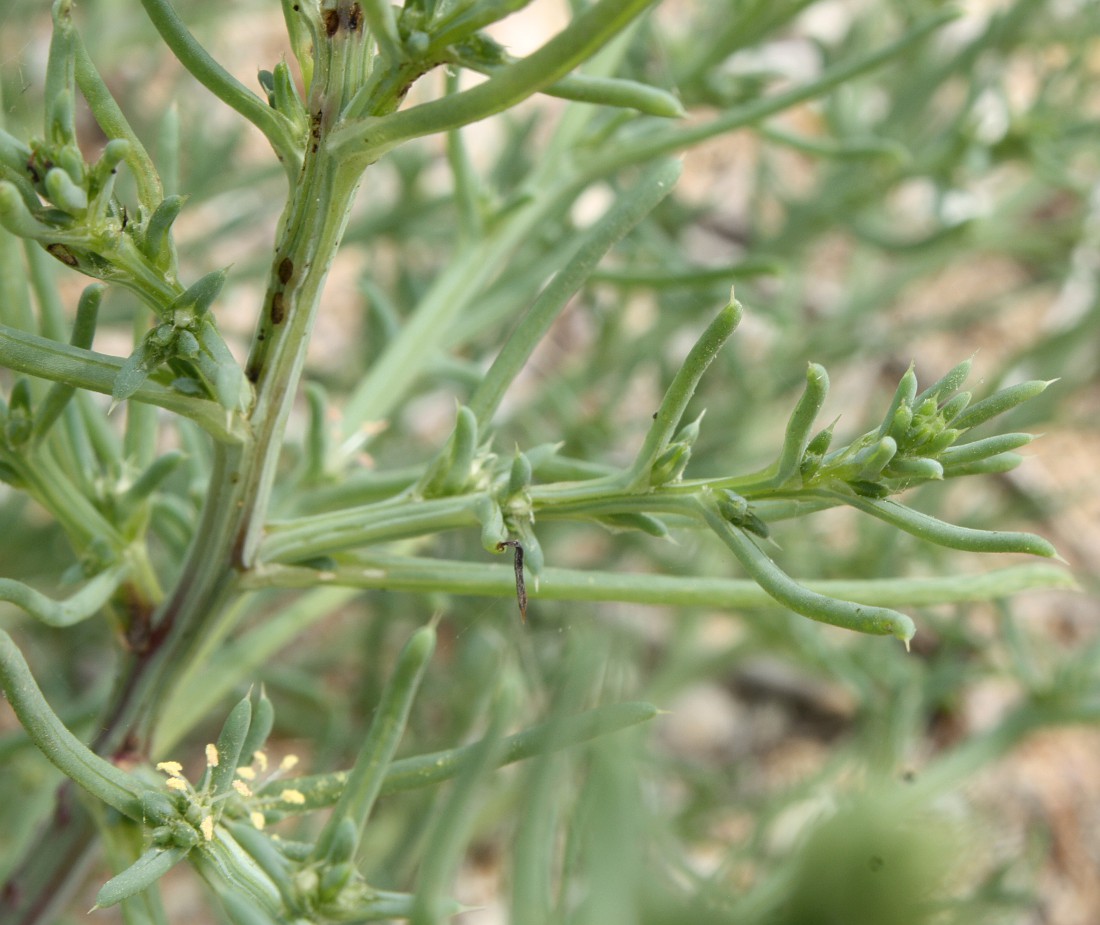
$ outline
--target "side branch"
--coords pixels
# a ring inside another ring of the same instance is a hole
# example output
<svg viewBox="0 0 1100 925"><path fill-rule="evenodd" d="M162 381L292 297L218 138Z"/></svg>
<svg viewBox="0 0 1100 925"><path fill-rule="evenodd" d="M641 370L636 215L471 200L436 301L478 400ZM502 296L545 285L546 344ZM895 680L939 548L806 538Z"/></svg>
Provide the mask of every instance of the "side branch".
<svg viewBox="0 0 1100 925"><path fill-rule="evenodd" d="M399 143L409 139L452 130L506 110L558 81L602 48L655 0L600 0L574 19L568 27L528 57L498 72L486 82L463 92L386 116L361 120L333 132L330 141L332 151L362 163L372 163Z"/></svg>
<svg viewBox="0 0 1100 925"><path fill-rule="evenodd" d="M238 585L244 590L315 588L318 584L371 590L376 589L422 593L438 592L514 599L516 592L513 566L490 563L370 554L354 565L342 565L328 571L292 566L261 566L242 576ZM574 601L608 601L671 606L733 609L773 607L777 602L752 579L701 578L547 567L541 570L539 588L530 595L532 599ZM1065 570L1042 564L999 569L975 575L945 575L937 577L807 581L804 587L818 594L878 607L920 606L990 600L1030 590L1074 587L1073 579Z"/></svg>
<svg viewBox="0 0 1100 925"><path fill-rule="evenodd" d="M164 41L184 67L201 83L216 96L247 119L263 132L291 176L296 173L300 165L301 151L287 122L275 111L222 67L193 36L168 0L142 0L142 4L150 20Z"/></svg>
<svg viewBox="0 0 1100 925"><path fill-rule="evenodd" d="M0 365L17 372L111 396L118 373L126 362L121 358L113 357L58 342L0 324ZM185 395L165 385L146 380L128 399L157 406L191 419L221 443L238 444L248 439L238 416L228 416L223 408L215 402Z"/></svg>

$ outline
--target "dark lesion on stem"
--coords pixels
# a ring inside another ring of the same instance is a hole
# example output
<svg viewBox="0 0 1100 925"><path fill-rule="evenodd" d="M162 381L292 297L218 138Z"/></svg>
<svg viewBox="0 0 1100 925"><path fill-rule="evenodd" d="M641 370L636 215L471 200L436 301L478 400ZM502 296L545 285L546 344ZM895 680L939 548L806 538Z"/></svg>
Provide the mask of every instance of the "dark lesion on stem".
<svg viewBox="0 0 1100 925"><path fill-rule="evenodd" d="M497 544L498 552L510 547L514 549L514 567L517 599L522 621L526 625L527 597L524 576L524 551L522 543L516 540L507 540Z"/></svg>
<svg viewBox="0 0 1100 925"><path fill-rule="evenodd" d="M152 640L154 605L146 599L134 585L128 584L121 589L121 597L124 603L126 620L124 639L127 649L137 655L144 655L151 646Z"/></svg>
<svg viewBox="0 0 1100 925"><path fill-rule="evenodd" d="M280 283L284 286L288 284L293 276L294 270L294 266L292 260L288 257L283 257L277 265L277 277Z"/></svg>
<svg viewBox="0 0 1100 925"><path fill-rule="evenodd" d="M60 243L52 243L45 248L48 253L67 266L75 268L79 267L79 260L68 247Z"/></svg>
<svg viewBox="0 0 1100 925"><path fill-rule="evenodd" d="M359 2L346 3L341 1L336 8L322 11L322 24L327 37L332 38L342 29L350 33L358 33L362 30L363 16Z"/></svg>
<svg viewBox="0 0 1100 925"><path fill-rule="evenodd" d="M272 293L270 307L270 319L273 326L279 326L285 319L286 313L285 297L283 291L277 291Z"/></svg>

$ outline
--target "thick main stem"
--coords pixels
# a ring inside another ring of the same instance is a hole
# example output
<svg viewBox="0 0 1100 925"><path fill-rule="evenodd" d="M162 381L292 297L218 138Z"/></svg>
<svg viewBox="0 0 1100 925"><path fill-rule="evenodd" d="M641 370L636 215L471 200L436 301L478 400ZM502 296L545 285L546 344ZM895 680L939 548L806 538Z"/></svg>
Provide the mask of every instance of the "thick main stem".
<svg viewBox="0 0 1100 925"><path fill-rule="evenodd" d="M310 97L311 127L301 174L287 207L247 372L256 389L256 400L249 416L251 439L242 444L218 446L202 521L175 591L155 617L151 653L135 666L131 688L137 691L136 703L128 709L125 693L113 720L134 742L119 741L120 732L102 738L104 749L131 744L142 750L148 742L157 713L207 632L217 623L236 574L251 568L267 511L287 419L300 380L309 341L329 271L344 232L351 203L358 187L359 172L348 168L328 151L327 136L337 122L347 95L354 89L349 74L363 69L363 34L339 28L318 50L316 84Z"/></svg>
<svg viewBox="0 0 1100 925"><path fill-rule="evenodd" d="M252 566L266 516L287 418L300 380L311 330L317 315L327 275L346 226L348 213L358 186L360 170L348 168L328 150L327 137L336 124L345 103L369 70L365 37L354 16L341 5L336 29L315 40L317 61L310 101L310 128L301 175L289 202L275 253L269 285L247 369L257 393L249 418L251 433L241 444L218 444L201 522L174 590L154 615L147 644L129 658L94 746L106 756L145 756L163 705L208 634L218 626L238 575ZM95 834L83 811L79 819L56 815L21 869L15 871L0 898L5 921L17 925L43 925L74 884L75 857L84 852L64 832L77 830L86 850ZM70 846L64 856L51 850L60 837Z"/></svg>

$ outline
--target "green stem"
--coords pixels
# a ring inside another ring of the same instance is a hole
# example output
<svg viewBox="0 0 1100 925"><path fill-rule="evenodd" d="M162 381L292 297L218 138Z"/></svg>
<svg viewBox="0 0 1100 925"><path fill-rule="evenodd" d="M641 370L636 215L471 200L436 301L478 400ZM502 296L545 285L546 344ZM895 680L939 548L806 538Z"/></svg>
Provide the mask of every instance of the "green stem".
<svg viewBox="0 0 1100 925"><path fill-rule="evenodd" d="M18 238L4 231L0 231L0 338L4 330L11 330L19 334L34 331L38 328L32 307L30 291L24 264L19 254L20 248ZM0 349L4 346L0 340ZM17 368L17 372L26 372ZM4 362L1 355L0 362Z"/></svg>
<svg viewBox="0 0 1100 925"><path fill-rule="evenodd" d="M55 766L89 792L131 819L141 819L140 787L134 779L114 765L93 753L67 729L49 706L37 685L23 656L7 633L0 631L0 685L23 727L39 749Z"/></svg>
<svg viewBox="0 0 1100 925"><path fill-rule="evenodd" d="M770 116L822 95L865 73L888 64L909 48L957 16L953 10L934 15L921 22L899 39L880 49L842 62L824 71L818 79L807 84L733 108L710 120L687 127L661 128L632 139L630 144L610 147L608 153L591 159L585 166L585 177L592 179L612 174L627 166L670 154L739 128L752 125Z"/></svg>
<svg viewBox="0 0 1100 925"><path fill-rule="evenodd" d="M648 289L660 289L683 288L687 289L706 288L718 285L731 286L736 280L764 275L779 275L783 270L783 264L779 259L761 255L748 257L737 263L718 267L692 266L682 269L670 268L666 269L635 266L602 268L595 270L590 278L594 281L605 282L626 287L636 287Z"/></svg>
<svg viewBox="0 0 1100 925"><path fill-rule="evenodd" d="M76 81L98 124L108 138L123 138L131 144L124 158L134 177L137 188L138 199L150 216L164 196L158 173L147 151L125 117L92 61L78 33L74 31L75 73Z"/></svg>
<svg viewBox="0 0 1100 925"><path fill-rule="evenodd" d="M572 73L540 91L545 95L594 105L630 108L645 114L666 118L683 118L687 113L675 95L663 89L628 79L609 77L598 77L585 74ZM490 66L468 56L453 57L453 63L489 76L510 65Z"/></svg>
<svg viewBox="0 0 1100 925"><path fill-rule="evenodd" d="M500 767L607 735L654 719L660 712L655 706L642 702L624 702L598 707L582 713L557 718L553 721L537 725L503 739L496 763ZM429 786L456 777L482 742L476 742L465 746L396 760L388 766L380 791L381 795ZM277 807L287 813L315 810L335 804L345 787L349 772L342 771L280 781L271 787L272 796L287 788L298 790L305 798L305 804L282 804Z"/></svg>
<svg viewBox="0 0 1100 925"><path fill-rule="evenodd" d="M46 448L40 448L32 457L14 458L10 461L27 486L27 491L57 519L78 552L83 552L97 540L106 541L112 550L121 550L125 544L117 528L109 522L61 469Z"/></svg>
<svg viewBox="0 0 1100 925"><path fill-rule="evenodd" d="M366 546L480 524L477 513L486 493L480 492L417 501L409 491L375 502L269 524L258 558L263 563L290 563ZM739 481L725 480L674 483L644 492L626 485L623 475L613 473L583 480L536 485L529 490L532 507L538 517L587 520L609 515L641 513L667 513L699 520L693 498L706 488ZM780 497L779 491L771 491L769 497ZM831 506L823 501L817 507Z"/></svg>
<svg viewBox="0 0 1100 925"><path fill-rule="evenodd" d="M66 339L65 311L59 294L54 276L54 268L58 263L48 256L44 250L34 242L24 239L23 246L32 290L39 314L38 333L52 340L61 341Z"/></svg>
<svg viewBox="0 0 1100 925"><path fill-rule="evenodd" d="M319 584L334 588L381 589L414 593L442 593L507 598L516 596L513 566L478 562L370 554L353 565L342 565L324 573L310 568L274 565L260 567L241 579L240 587L248 590L314 588ZM539 590L528 589L532 600L607 601L685 607L703 607L736 610L774 606L775 600L754 581L546 567L540 573ZM1047 565L1026 565L971 575L945 575L932 578L898 578L855 580L810 580L804 586L819 594L876 606L917 606L991 600L1029 590L1076 587L1072 577L1063 569Z"/></svg>
<svg viewBox="0 0 1100 925"><path fill-rule="evenodd" d="M453 188L457 214L458 239L464 243L472 241L484 236L484 217L481 210L479 181L460 129L455 128L447 133L447 158L453 179ZM457 71L447 73L446 91L450 96L458 92L459 75Z"/></svg>
<svg viewBox="0 0 1100 925"><path fill-rule="evenodd" d="M387 0L363 0L362 9L370 31L373 35L381 52L395 63L402 59L403 53L393 5Z"/></svg>
<svg viewBox="0 0 1100 925"><path fill-rule="evenodd" d="M303 560L342 550L478 524L476 511L481 493L417 501L406 495L374 505L306 517L284 524L271 525L260 550L259 561L264 562Z"/></svg>
<svg viewBox="0 0 1100 925"><path fill-rule="evenodd" d="M207 499L182 571L171 593L153 615L149 636L133 654L117 685L115 697L96 741L97 752L110 754L128 740L131 746L145 752L164 702L190 661L188 656L221 614L232 583L231 557L239 529L235 518L241 498L239 493L241 464L245 461L244 447L219 445L215 451Z"/></svg>
<svg viewBox="0 0 1100 925"><path fill-rule="evenodd" d="M345 153L364 165L371 163L405 140L448 131L506 110L557 81L598 51L655 1L653 0L600 0L574 18L568 27L528 57L498 72L487 81L469 90L385 116L364 119L337 130L333 136L334 150Z"/></svg>
<svg viewBox="0 0 1100 925"><path fill-rule="evenodd" d="M146 13L161 37L184 67L201 83L216 96L255 125L267 138L292 181L301 165L301 140L296 138L288 122L217 63L191 33L167 0L141 0Z"/></svg>
<svg viewBox="0 0 1100 925"><path fill-rule="evenodd" d="M807 385L790 418L786 429L783 446L777 464L773 483L777 488L785 485L797 472L812 436L812 428L828 393L829 379L825 369L818 364L810 363L807 370Z"/></svg>
<svg viewBox="0 0 1100 925"><path fill-rule="evenodd" d="M116 377L126 360L50 340L0 323L0 365L17 372L108 395L112 393ZM227 419L225 410L214 402L185 395L168 386L147 379L129 399L158 406L195 421L217 441L233 443L245 439L246 428L238 419Z"/></svg>
<svg viewBox="0 0 1100 925"><path fill-rule="evenodd" d="M17 580L0 578L0 600L13 603L44 624L54 627L70 626L95 614L109 601L129 570L128 563L100 573L87 582L82 588L63 601L56 601Z"/></svg>
<svg viewBox="0 0 1100 925"><path fill-rule="evenodd" d="M355 764L349 774L342 794L317 841L314 855L320 859L329 855L342 823L346 819L353 823L357 842L382 786L388 768L403 736L411 708L428 663L435 649L436 633L434 624L415 631L399 656L394 671L383 691L368 732L364 740Z"/></svg>
<svg viewBox="0 0 1100 925"><path fill-rule="evenodd" d="M589 277L604 255L668 195L680 174L681 165L674 161L662 161L652 166L620 200L585 233L574 256L543 291L496 358L469 403L481 426L488 424L508 388L567 302Z"/></svg>
<svg viewBox="0 0 1100 925"><path fill-rule="evenodd" d="M235 444L217 444L202 517L174 591L155 614L148 649L138 652L123 680L98 743L101 749L115 748L128 736L146 749L165 703L210 634L217 634L236 575L250 567L263 526L290 407L294 399L324 284L341 238L359 177L330 153L326 138L352 88L350 81L362 63L363 36L342 30L315 49L317 71L310 99L314 143L307 155L287 209L276 249L263 310L248 364L248 374L256 389L256 400L250 412L248 438ZM158 0L144 0L147 7L164 15L170 27L182 29L170 7Z"/></svg>
<svg viewBox="0 0 1100 925"><path fill-rule="evenodd" d="M356 591L339 588L315 588L246 631L226 640L223 633L209 635L193 663L184 673L165 708L163 721L159 724L151 751L153 758L166 755L227 697L240 685L248 681L281 650L316 623L325 619L355 596ZM239 596L232 609L244 614L245 606Z"/></svg>
<svg viewBox="0 0 1100 925"><path fill-rule="evenodd" d="M409 390L438 349L445 343L456 319L503 267L517 248L528 239L541 222L575 197L581 188L564 182L534 196L531 201L514 209L501 219L483 239L460 249L382 355L369 369L346 401L342 423L343 443L339 452L345 459L358 450L362 439L361 428L366 423L385 420L405 399Z"/></svg>
<svg viewBox="0 0 1100 925"><path fill-rule="evenodd" d="M876 635L894 635L907 643L915 633L915 626L910 618L889 608L846 601L816 592L793 580L772 561L748 534L727 522L714 504L702 499L699 503L700 512L710 527L734 554L751 577L778 602L796 613L821 622Z"/></svg>
<svg viewBox="0 0 1100 925"><path fill-rule="evenodd" d="M544 223L566 210L588 182L580 183L566 153L585 135L593 115L587 107L568 108L557 126L547 155L529 176L526 185L515 194L513 203L494 219L485 237L475 245L460 247L447 267L420 301L416 310L345 402L338 464L350 458L363 445L363 424L382 421L405 401L408 391L451 334L458 319L469 313L490 281L505 268L515 251ZM616 41L590 62L595 71L614 68L626 50Z"/></svg>
<svg viewBox="0 0 1100 925"><path fill-rule="evenodd" d="M477 807L478 790L497 766L503 753L503 734L515 711L517 696L514 686L505 681L497 691L485 737L471 748L447 796L437 804L426 838L426 849L418 871L414 900L410 915L410 925L437 925L450 918L446 896L473 825Z"/></svg>
<svg viewBox="0 0 1100 925"><path fill-rule="evenodd" d="M832 491L808 492L808 495L828 498L855 508L928 542L957 550L977 552L1008 552L1025 553L1050 558L1058 557L1055 548L1043 537L1021 532L985 530L965 527L942 521L891 500L878 500Z"/></svg>
<svg viewBox="0 0 1100 925"><path fill-rule="evenodd" d="M242 567L249 567L255 556L278 461L278 450L304 365L307 346L329 270L346 225L348 212L358 186L358 175L349 171L322 148L315 156L308 157L300 186L288 211L285 228L278 245L264 310L246 369L258 392L251 418L256 445L263 448L249 477L255 482L247 491L249 509L244 512L244 530L235 560Z"/></svg>
<svg viewBox="0 0 1100 925"><path fill-rule="evenodd" d="M630 490L640 491L649 487L651 469L658 456L668 445L704 373L735 329L742 316L742 307L730 293L730 302L709 325L692 348L666 391L642 446L625 478Z"/></svg>

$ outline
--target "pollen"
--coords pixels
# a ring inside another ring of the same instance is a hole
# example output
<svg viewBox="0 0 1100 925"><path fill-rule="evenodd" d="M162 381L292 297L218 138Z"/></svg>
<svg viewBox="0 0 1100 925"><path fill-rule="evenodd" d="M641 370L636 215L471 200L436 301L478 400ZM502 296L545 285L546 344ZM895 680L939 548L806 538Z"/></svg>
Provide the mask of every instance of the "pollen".
<svg viewBox="0 0 1100 925"><path fill-rule="evenodd" d="M284 771L288 771L294 768L299 762L298 756L293 754L289 754L284 757L280 763L280 770Z"/></svg>
<svg viewBox="0 0 1100 925"><path fill-rule="evenodd" d="M248 781L252 781L256 779L256 771L250 767L247 766L237 767L236 775L243 780Z"/></svg>
<svg viewBox="0 0 1100 925"><path fill-rule="evenodd" d="M163 761L156 764L156 769L165 773L174 778L182 778L182 763L175 761Z"/></svg>
<svg viewBox="0 0 1100 925"><path fill-rule="evenodd" d="M213 839L214 831L214 821L212 815L207 815L202 820L200 824L200 829L206 841L210 841Z"/></svg>
<svg viewBox="0 0 1100 925"><path fill-rule="evenodd" d="M279 794L279 799L284 802L299 805L306 803L305 797L299 790L289 788L284 790Z"/></svg>
<svg viewBox="0 0 1100 925"><path fill-rule="evenodd" d="M206 745L205 752L207 766L211 768L219 766L219 754L216 745L211 743Z"/></svg>
<svg viewBox="0 0 1100 925"><path fill-rule="evenodd" d="M188 788L188 784L186 780L181 777L171 777L166 782L166 786L169 790L178 791L186 791Z"/></svg>
<svg viewBox="0 0 1100 925"><path fill-rule="evenodd" d="M253 760L257 765L261 773L266 772L268 765L268 758L265 752L261 750L257 750L253 755Z"/></svg>
<svg viewBox="0 0 1100 925"><path fill-rule="evenodd" d="M235 791L243 797L251 797L253 794L251 790L245 782L239 780L235 780L231 783Z"/></svg>
<svg viewBox="0 0 1100 925"><path fill-rule="evenodd" d="M263 830L266 823L265 817L262 812L254 811L249 814L250 821L257 830Z"/></svg>

